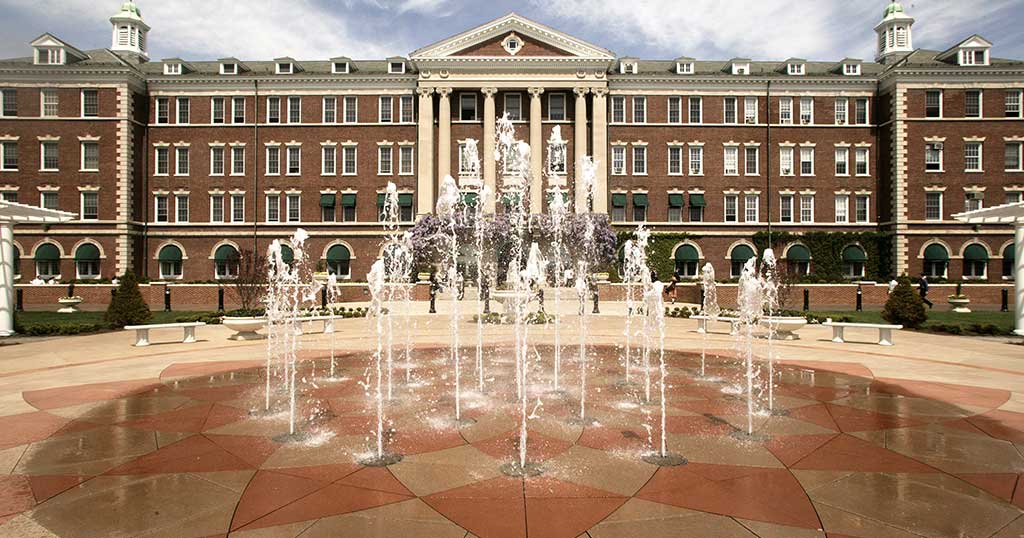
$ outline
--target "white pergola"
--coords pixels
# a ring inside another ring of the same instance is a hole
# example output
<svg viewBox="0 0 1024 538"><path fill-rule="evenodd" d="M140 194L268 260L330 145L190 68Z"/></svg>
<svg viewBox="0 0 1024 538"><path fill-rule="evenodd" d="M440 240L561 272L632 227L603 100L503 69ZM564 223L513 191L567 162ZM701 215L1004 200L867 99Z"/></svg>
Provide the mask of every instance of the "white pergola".
<svg viewBox="0 0 1024 538"><path fill-rule="evenodd" d="M1024 336L1024 202L1020 202L971 211L953 215L955 219L968 224L1002 224L1014 226L1015 230L1014 248L1015 255L1012 275L1013 274L1015 281L1014 307L1015 311L1015 334Z"/></svg>
<svg viewBox="0 0 1024 538"><path fill-rule="evenodd" d="M14 334L13 318L15 307L14 274L14 256L13 227L18 224L56 224L66 222L76 218L74 214L66 212L48 209L0 200L0 337L6 337Z"/></svg>

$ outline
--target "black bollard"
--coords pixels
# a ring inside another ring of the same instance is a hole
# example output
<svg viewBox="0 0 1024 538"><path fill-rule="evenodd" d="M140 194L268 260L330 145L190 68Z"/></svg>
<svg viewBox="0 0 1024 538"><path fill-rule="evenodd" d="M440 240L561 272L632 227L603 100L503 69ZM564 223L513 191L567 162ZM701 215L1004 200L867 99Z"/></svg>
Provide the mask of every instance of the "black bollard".
<svg viewBox="0 0 1024 538"><path fill-rule="evenodd" d="M222 288L218 288L218 311L224 312L224 289Z"/></svg>
<svg viewBox="0 0 1024 538"><path fill-rule="evenodd" d="M172 309L171 306L171 293L169 285L165 285L164 294L164 310L169 313Z"/></svg>
<svg viewBox="0 0 1024 538"><path fill-rule="evenodd" d="M429 313L436 314L436 296L439 286L439 281L438 283L436 272L432 271L430 275L429 286Z"/></svg>
<svg viewBox="0 0 1024 538"><path fill-rule="evenodd" d="M862 288L859 284L856 291L856 311L860 313L863 309L863 299L862 297L863 293Z"/></svg>
<svg viewBox="0 0 1024 538"><path fill-rule="evenodd" d="M23 300L23 289L16 289L16 311L24 311ZM1005 294L1005 289L1004 292Z"/></svg>
<svg viewBox="0 0 1024 538"><path fill-rule="evenodd" d="M1009 305L1008 301L1009 297L1009 293L1007 289L1001 289L1001 312L1007 312L1009 311L1008 307Z"/></svg>
<svg viewBox="0 0 1024 538"><path fill-rule="evenodd" d="M803 291L803 311L809 311L809 289L805 288Z"/></svg>
<svg viewBox="0 0 1024 538"><path fill-rule="evenodd" d="M113 301L113 299L116 295L117 289L115 286L114 288L111 288L110 292L111 298Z"/></svg>
<svg viewBox="0 0 1024 538"><path fill-rule="evenodd" d="M72 283L69 283L67 290L67 297L73 297L74 295L75 285L72 281Z"/></svg>
<svg viewBox="0 0 1024 538"><path fill-rule="evenodd" d="M700 292L700 303L702 309L705 301L705 291L702 286Z"/></svg>
<svg viewBox="0 0 1024 538"><path fill-rule="evenodd" d="M327 309L327 290L326 286L321 289L321 308L325 310Z"/></svg>
<svg viewBox="0 0 1024 538"><path fill-rule="evenodd" d="M593 309L592 314L600 314L599 307L599 292L596 283L593 287Z"/></svg>
<svg viewBox="0 0 1024 538"><path fill-rule="evenodd" d="M481 287L480 292L482 296L481 298L484 302L483 313L486 314L490 314L490 302L489 281L485 276L481 282Z"/></svg>

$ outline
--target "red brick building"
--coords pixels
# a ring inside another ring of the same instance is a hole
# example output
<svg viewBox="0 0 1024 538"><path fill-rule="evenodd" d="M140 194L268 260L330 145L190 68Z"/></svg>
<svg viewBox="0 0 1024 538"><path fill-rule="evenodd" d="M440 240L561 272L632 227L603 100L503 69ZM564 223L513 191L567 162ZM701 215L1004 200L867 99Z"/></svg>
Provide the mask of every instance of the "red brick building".
<svg viewBox="0 0 1024 538"><path fill-rule="evenodd" d="M813 274L827 256L851 279L906 273L997 282L1011 277L1012 237L1008 228L960 225L951 215L970 208L1020 201L1024 186L1023 61L993 58L989 41L975 35L942 52L913 49L911 18L897 1L888 6L879 25L876 60L709 61L683 57L662 62L625 57L516 15L507 16L400 57L366 61L340 57L319 60L149 59L146 47L148 28L133 1L112 18L112 47L84 52L47 33L31 43L31 56L0 61L0 193L7 199L75 212L79 220L47 228L19 227L15 238L20 280L109 278L130 269L156 280L211 281L230 276L233 252L258 251L301 226L310 232L309 254L330 270L361 281L380 252L379 198L390 181L397 184L404 226L433 209L440 179L452 174L468 193L484 184L499 192L511 187L494 162L483 158L481 178L471 177L459 157L465 139L479 139L483 157L494 154L495 118L507 113L520 137L532 145L530 208L543 213L546 192L574 192L575 165L587 154L599 162L593 211L609 213L615 226L628 230L643 221L659 235L679 238L670 253L687 276L709 261L722 277L759 249L753 235L770 227L787 240L776 251L795 270ZM557 127L564 140L565 170L546 174L547 141ZM814 232L843 232L848 242L821 253L801 239Z"/></svg>

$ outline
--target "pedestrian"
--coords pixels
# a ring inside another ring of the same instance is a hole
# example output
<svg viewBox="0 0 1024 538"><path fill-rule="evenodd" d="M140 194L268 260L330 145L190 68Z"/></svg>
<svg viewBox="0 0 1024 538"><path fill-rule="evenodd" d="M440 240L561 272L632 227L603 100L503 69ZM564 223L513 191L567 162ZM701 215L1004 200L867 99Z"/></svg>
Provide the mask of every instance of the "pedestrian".
<svg viewBox="0 0 1024 538"><path fill-rule="evenodd" d="M675 290L680 280L679 273L675 272L668 286L665 286L664 293L669 296L672 304L676 302Z"/></svg>
<svg viewBox="0 0 1024 538"><path fill-rule="evenodd" d="M922 274L919 284L919 291L922 301L931 309L933 308L933 304L927 297L929 286L927 275Z"/></svg>
<svg viewBox="0 0 1024 538"><path fill-rule="evenodd" d="M898 284L897 280L894 278L892 279L891 279L888 285L888 294L892 294Z"/></svg>

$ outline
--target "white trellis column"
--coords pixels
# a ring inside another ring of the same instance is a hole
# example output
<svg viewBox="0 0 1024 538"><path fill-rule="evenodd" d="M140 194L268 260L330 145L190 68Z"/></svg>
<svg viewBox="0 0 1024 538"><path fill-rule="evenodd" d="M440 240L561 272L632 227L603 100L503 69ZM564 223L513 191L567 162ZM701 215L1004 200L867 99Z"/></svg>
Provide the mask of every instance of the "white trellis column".
<svg viewBox="0 0 1024 538"><path fill-rule="evenodd" d="M1024 336L1024 222L1018 222L1015 226L1015 236L1014 243L1015 247L1014 270L1013 272L1015 280L1015 307L1015 334Z"/></svg>
<svg viewBox="0 0 1024 538"><path fill-rule="evenodd" d="M10 336L14 334L14 327L13 318L15 306L14 273L13 260L14 247L13 242L13 224L9 222L0 222L0 337Z"/></svg>
<svg viewBox="0 0 1024 538"><path fill-rule="evenodd" d="M438 161L437 165L439 182L443 180L446 176L451 175L451 115L450 96L453 91L449 88L438 88L437 92L439 96L438 115L438 135L437 140L438 156L437 154Z"/></svg>
<svg viewBox="0 0 1024 538"><path fill-rule="evenodd" d="M496 210L496 200L498 196L496 185L496 162L494 158L496 139L496 125L495 96L497 92L497 88L481 88L484 99L483 136L483 154L481 158L483 162L483 183L495 195L488 198L483 209L484 214L494 214Z"/></svg>
<svg viewBox="0 0 1024 538"><path fill-rule="evenodd" d="M531 148L531 179L530 202L530 212L534 214L542 214L544 201L543 194L543 176L545 153L545 143L543 139L543 127L541 105L541 95L545 92L543 87L532 87L527 89L530 96L530 118L529 141Z"/></svg>
<svg viewBox="0 0 1024 538"><path fill-rule="evenodd" d="M417 194L417 215L421 216L434 212L434 189L433 134L434 130L433 97L434 88L426 87L421 87L416 90L419 96L417 153L418 161Z"/></svg>

